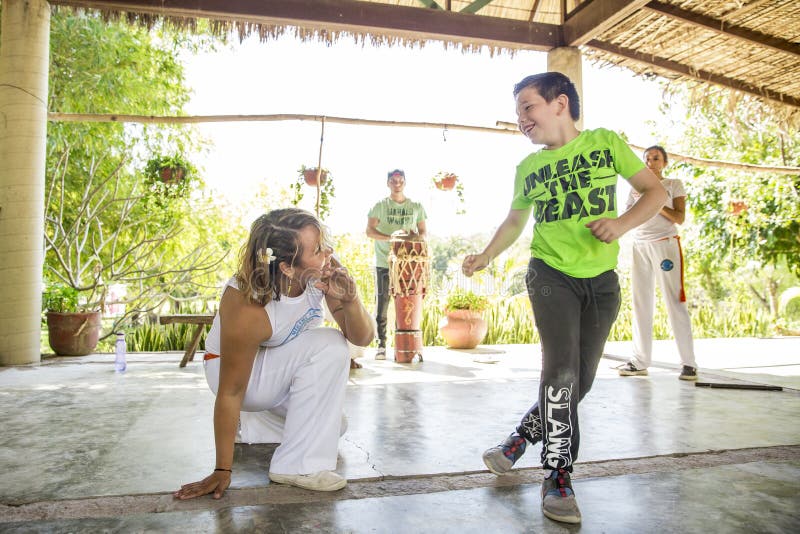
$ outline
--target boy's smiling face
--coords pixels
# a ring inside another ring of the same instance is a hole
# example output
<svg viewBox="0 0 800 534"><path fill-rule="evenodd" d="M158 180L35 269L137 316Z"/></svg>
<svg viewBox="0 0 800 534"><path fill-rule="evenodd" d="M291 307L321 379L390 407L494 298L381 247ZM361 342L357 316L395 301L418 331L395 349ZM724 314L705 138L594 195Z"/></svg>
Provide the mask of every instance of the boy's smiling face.
<svg viewBox="0 0 800 534"><path fill-rule="evenodd" d="M516 97L516 109L518 117L518 126L521 132L535 144L540 144L549 146L554 143L553 135L558 129L559 115L565 111L565 107L559 96L548 103L534 87L526 87L519 92Z"/></svg>

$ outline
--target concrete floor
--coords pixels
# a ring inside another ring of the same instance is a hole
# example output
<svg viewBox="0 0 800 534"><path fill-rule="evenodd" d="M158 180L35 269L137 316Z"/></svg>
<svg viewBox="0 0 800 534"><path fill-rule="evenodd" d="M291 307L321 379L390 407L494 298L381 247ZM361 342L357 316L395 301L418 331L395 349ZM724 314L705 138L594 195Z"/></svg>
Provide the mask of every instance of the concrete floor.
<svg viewBox="0 0 800 534"><path fill-rule="evenodd" d="M609 343L593 389L581 406L581 451L573 479L584 520L579 528L544 519L539 509L539 448L530 449L513 473L499 478L485 470L480 453L509 434L535 394L539 369L538 346L487 346L469 352L427 347L424 363L404 364L373 360L371 350L360 360L365 368L352 372L345 405L350 427L340 442L339 471L350 480L344 491L325 495L268 483L266 474L273 445L237 445L232 488L222 500L172 501L170 491L207 473L214 460L211 414L214 400L197 361L179 370L180 353L130 355L127 374L115 375L112 355L49 359L37 366L0 368L0 532L313 532L800 532L800 338L696 340L702 381L783 386L783 391L702 388L677 380L677 358L672 341L656 342L655 360L649 377L618 377L613 368L630 354L630 343Z"/></svg>

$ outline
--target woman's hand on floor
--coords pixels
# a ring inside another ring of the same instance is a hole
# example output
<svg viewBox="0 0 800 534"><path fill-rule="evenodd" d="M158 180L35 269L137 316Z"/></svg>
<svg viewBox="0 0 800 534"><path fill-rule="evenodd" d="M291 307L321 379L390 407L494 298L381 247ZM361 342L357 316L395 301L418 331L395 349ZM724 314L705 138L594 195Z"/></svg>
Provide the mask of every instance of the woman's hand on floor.
<svg viewBox="0 0 800 534"><path fill-rule="evenodd" d="M189 499L212 493L214 499L220 499L223 495L226 489L230 486L231 480L231 473L227 471L215 471L203 480L183 485L179 490L173 493L173 497L182 500Z"/></svg>

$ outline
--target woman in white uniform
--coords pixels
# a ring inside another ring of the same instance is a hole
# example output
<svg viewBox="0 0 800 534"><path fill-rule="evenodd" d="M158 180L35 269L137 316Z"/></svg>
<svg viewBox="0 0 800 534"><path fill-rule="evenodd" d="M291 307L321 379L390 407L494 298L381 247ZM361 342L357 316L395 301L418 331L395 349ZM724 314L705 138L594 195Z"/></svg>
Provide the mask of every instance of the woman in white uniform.
<svg viewBox="0 0 800 534"><path fill-rule="evenodd" d="M697 366L695 358L691 325L684 288L684 266L677 225L684 223L686 208L686 193L681 180L665 178L662 173L668 162L666 150L658 145L645 149L644 156L646 166L657 176L668 193L668 200L657 215L635 229L634 236L632 270L633 320L633 337L634 353L632 359L618 368L621 376L646 376L652 360L653 321L655 298L655 281L659 284L666 306L682 365L680 380L697 381ZM628 210L638 199L638 193L632 190L627 203Z"/></svg>
<svg viewBox="0 0 800 534"><path fill-rule="evenodd" d="M303 210L292 208L272 211L254 221L247 242L241 250L238 272L225 285L217 314L206 341L205 367L207 380L216 397L214 416L216 463L213 472L202 480L182 486L174 495L177 499L188 499L213 492L214 498L220 498L231 483L234 444L237 439L248 443L279 442L268 470L271 481L319 491L333 491L345 487L346 480L335 472L344 398L350 361L346 339L358 346L368 345L375 336L374 322L358 297L355 281L332 256L325 231L316 217ZM320 327L323 319L323 298L341 330Z"/></svg>

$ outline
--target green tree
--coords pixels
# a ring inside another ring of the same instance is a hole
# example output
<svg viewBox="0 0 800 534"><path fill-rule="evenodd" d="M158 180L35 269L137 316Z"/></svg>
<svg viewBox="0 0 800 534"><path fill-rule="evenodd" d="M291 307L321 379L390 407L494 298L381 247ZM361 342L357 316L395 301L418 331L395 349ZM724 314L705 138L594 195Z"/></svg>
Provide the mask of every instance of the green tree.
<svg viewBox="0 0 800 534"><path fill-rule="evenodd" d="M175 187L176 195L149 180L145 172L148 161L160 157L195 153L203 148L198 133L192 127L127 125L119 123L53 122L49 125L46 175L45 278L67 284L81 291L85 307L99 308L106 302L108 285L118 282L127 286L127 317L140 315L170 301L198 298L217 290L217 266L234 245L226 236L223 217L203 195L202 180L196 177ZM51 20L51 55L48 108L58 112L180 115L190 95L178 57L179 52L212 45L206 37L190 37L160 27L150 31L121 22L105 21L98 15L56 9Z"/></svg>
<svg viewBox="0 0 800 534"><path fill-rule="evenodd" d="M699 278L709 298L715 301L728 298L737 288L733 279L746 280L751 293L774 314L776 299L781 287L795 284L800 272L800 176L743 172L673 163L672 172L685 179L693 223L684 232L690 275ZM711 159L733 161L763 165L800 166L800 142L796 117L786 116L747 97L737 96L721 90L708 90L699 98L686 87L674 86L664 105L665 114L676 118L667 129L673 133L667 149Z"/></svg>

